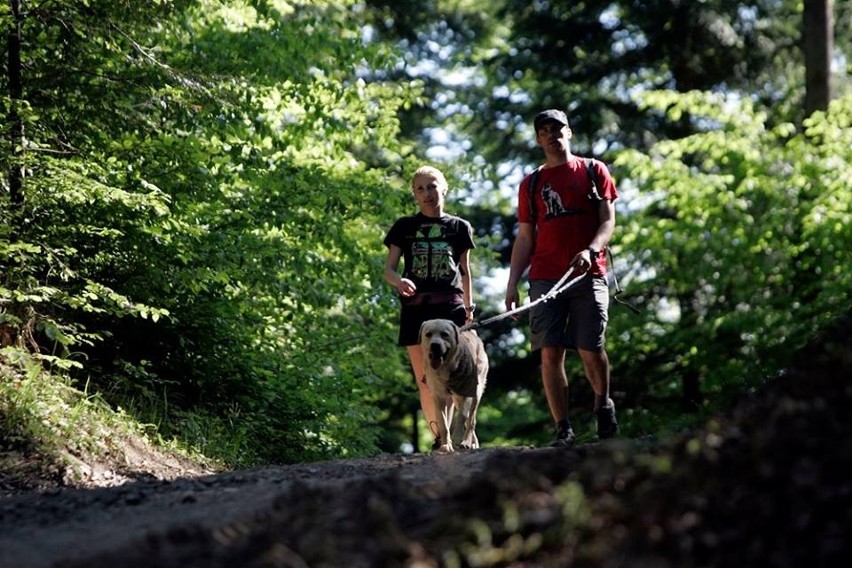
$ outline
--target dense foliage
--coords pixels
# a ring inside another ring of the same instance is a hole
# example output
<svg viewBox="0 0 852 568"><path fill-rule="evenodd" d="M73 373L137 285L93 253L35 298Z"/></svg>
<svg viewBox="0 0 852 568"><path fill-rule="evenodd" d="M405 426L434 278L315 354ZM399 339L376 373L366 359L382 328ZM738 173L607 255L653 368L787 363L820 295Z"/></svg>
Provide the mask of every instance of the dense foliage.
<svg viewBox="0 0 852 568"><path fill-rule="evenodd" d="M608 158L622 148L645 149L657 141L691 133L689 121L670 120L641 106L635 94L650 90L738 92L772 109L775 120L800 121L804 116L803 3L792 0L705 0L697 3L674 0L589 2L506 0L425 1L368 0L375 9L376 28L380 34L397 40L406 51L406 65L397 72L422 79L433 107L429 113L417 108L406 114L419 124L447 129L457 143L490 162L538 160L539 154L530 141L529 119L539 108L558 107L568 111L578 149ZM833 2L837 78L848 77L848 61L852 46L852 7L847 3ZM839 95L850 93L849 81L835 81L834 91ZM422 60L436 61L446 73L434 73Z"/></svg>
<svg viewBox="0 0 852 568"><path fill-rule="evenodd" d="M626 209L637 208L634 213L624 215L617 248L622 267L632 267L631 291L637 293L645 311L641 319L615 312L617 364L638 381L627 390L646 396L686 385L684 395L697 397L686 402L701 403L701 394L689 392L689 384L699 385L704 395L735 391L766 379L785 366L792 349L801 346L832 319L845 312L849 304L850 275L841 251L852 245L852 208L846 180L852 172L852 96L835 102L827 112L814 115L800 131L791 123L772 125L766 112L746 101L698 93L648 93L645 103L677 121L686 116L696 124L696 134L679 140L657 144L649 153L623 152L615 164L626 180Z"/></svg>
<svg viewBox="0 0 852 568"><path fill-rule="evenodd" d="M88 383L137 415L234 464L285 460L374 449L377 416L369 392L392 392L402 370L398 352L389 349L388 291L379 286L381 229L401 210L402 179L413 166L397 139L396 108L416 100L416 86L364 82L358 75L388 62L387 53L360 40L353 3L262 3L259 7L223 2L178 3L43 2L22 14L24 89L22 101L5 100L6 112L16 107L26 123L26 139L4 138L5 150L23 144L24 198L19 210L10 207L8 191L2 209L2 319L11 344L33 348L48 362L70 368L80 384ZM4 150L4 172L18 166ZM4 8L4 25L13 16Z"/></svg>
<svg viewBox="0 0 852 568"><path fill-rule="evenodd" d="M540 13L512 10L509 1L491 16L475 11L463 56L491 55L487 85L503 82L514 104L497 110L505 122L494 122L494 108L463 107L427 88L415 45L379 42L377 22L394 23L386 8L353 1L49 1L0 5L3 29L20 30L20 66L3 77L0 215L0 333L5 363L14 363L28 350L51 369L161 432L235 466L397 450L409 437L416 400L402 350L395 347L396 300L381 278L383 234L394 218L414 209L405 188L411 171L427 158L427 146L417 146L423 116L445 117L453 135L495 143L443 166L455 186L471 182L473 191L453 194L450 207L474 220L478 230L477 275L481 277L508 241L503 231L511 230L511 197L476 191L477 181L498 179L501 165L483 166L483 156L514 160L532 149L523 141L526 108L563 99L574 91L536 77L508 71L507 30L528 34ZM799 124L785 105L769 106L765 96L628 89L597 75L571 88L588 92L587 105L616 98L661 130L636 149L607 154L621 188L615 267L642 315L612 308L611 351L628 434L654 432L662 403L693 386L690 404L701 406L781 368L788 353L849 304L850 275L843 256L850 246L850 97ZM530 441L536 434L505 435L517 425L547 423L537 383L519 375L513 382L497 381L482 424L497 442ZM499 370L524 357L518 330L506 327L489 343ZM629 148L638 130L615 136L615 122L603 123L608 148ZM482 124L513 125L507 139ZM462 108L466 122L450 124L449 111ZM3 38L3 52L13 53L14 32ZM592 23L603 15L575 10ZM618 112L598 115L616 122Z"/></svg>

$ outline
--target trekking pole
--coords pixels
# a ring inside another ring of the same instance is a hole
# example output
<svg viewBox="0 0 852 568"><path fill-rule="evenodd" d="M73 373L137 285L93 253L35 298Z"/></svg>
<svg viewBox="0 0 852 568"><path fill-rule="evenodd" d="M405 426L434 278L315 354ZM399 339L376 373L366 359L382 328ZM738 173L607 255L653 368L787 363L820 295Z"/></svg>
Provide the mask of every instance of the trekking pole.
<svg viewBox="0 0 852 568"><path fill-rule="evenodd" d="M615 265L611 249L608 245L606 249L609 258L610 268L609 272L612 276L615 292L613 295L613 299L618 303L623 305L635 312L635 313L640 314L641 312L638 308L627 302L619 298L619 294L623 292L618 282L615 270Z"/></svg>

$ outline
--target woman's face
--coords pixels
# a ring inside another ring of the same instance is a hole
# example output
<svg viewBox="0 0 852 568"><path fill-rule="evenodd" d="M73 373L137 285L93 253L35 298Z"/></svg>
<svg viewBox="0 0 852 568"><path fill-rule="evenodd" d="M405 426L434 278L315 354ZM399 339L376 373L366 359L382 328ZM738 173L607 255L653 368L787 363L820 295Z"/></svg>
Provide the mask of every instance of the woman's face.
<svg viewBox="0 0 852 568"><path fill-rule="evenodd" d="M443 208L444 198L447 189L434 176L427 174L422 174L415 177L412 184L414 197L421 210L425 213L439 211Z"/></svg>

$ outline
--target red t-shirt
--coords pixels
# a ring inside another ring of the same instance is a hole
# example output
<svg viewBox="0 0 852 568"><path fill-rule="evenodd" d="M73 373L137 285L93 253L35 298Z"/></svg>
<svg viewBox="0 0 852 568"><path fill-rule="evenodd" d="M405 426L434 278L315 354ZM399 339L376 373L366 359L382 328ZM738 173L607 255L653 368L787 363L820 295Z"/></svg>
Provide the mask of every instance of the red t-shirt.
<svg viewBox="0 0 852 568"><path fill-rule="evenodd" d="M574 255L589 247L599 227L598 212L599 202L589 198L591 184L584 159L574 156L565 164L540 170L535 195L536 220L532 220L528 195L531 175L525 176L520 185L518 211L518 220L522 223L535 223L537 227L533 254L531 259L529 276L531 280L557 280L565 274ZM618 195L613 179L607 168L596 161L598 194L604 199L615 201ZM590 273L600 276L606 276L606 257L602 251Z"/></svg>

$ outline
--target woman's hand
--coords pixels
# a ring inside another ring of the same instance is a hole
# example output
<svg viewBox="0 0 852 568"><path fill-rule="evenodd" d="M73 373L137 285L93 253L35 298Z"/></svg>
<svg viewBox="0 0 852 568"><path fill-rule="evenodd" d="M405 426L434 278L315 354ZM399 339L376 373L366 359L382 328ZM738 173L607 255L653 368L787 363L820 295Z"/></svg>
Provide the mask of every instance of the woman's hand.
<svg viewBox="0 0 852 568"><path fill-rule="evenodd" d="M466 324L469 324L473 322L476 305L474 304L469 305L471 306L465 306L466 316L466 321L465 319Z"/></svg>
<svg viewBox="0 0 852 568"><path fill-rule="evenodd" d="M399 294L404 297L409 297L414 295L417 291L416 286L412 281L406 278L401 278L397 287Z"/></svg>

